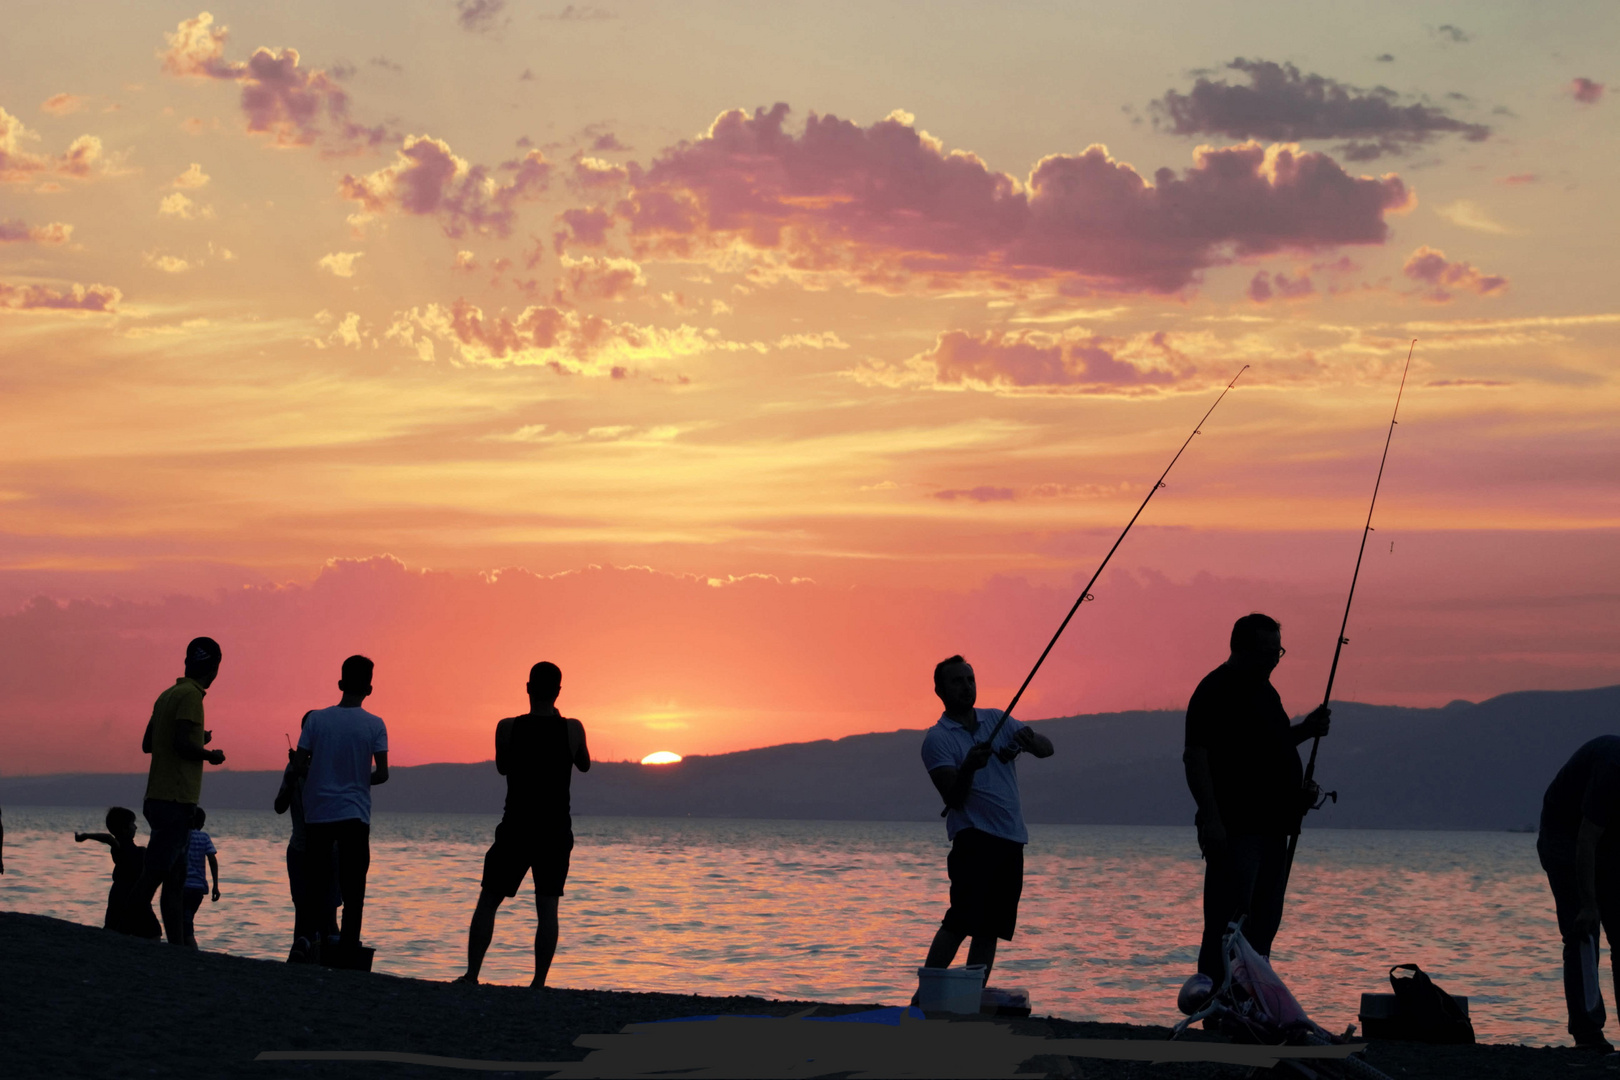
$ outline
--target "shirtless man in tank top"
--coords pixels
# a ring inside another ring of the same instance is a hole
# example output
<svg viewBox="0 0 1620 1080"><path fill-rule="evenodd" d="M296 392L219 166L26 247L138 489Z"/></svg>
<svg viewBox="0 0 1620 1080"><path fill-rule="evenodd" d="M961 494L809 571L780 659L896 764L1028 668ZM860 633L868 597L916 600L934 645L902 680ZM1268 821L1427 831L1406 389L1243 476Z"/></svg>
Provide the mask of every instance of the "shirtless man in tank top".
<svg viewBox="0 0 1620 1080"><path fill-rule="evenodd" d="M562 717L555 706L561 683L560 669L549 661L533 665L527 685L530 702L529 714L500 720L496 729L496 769L508 779L504 814L485 858L480 894L469 930L468 969L460 981L475 984L492 937L496 912L504 899L514 895L532 869L538 912L533 987L544 987L559 938L558 909L573 847L569 795L572 768L587 773L591 765L583 726L579 720Z"/></svg>

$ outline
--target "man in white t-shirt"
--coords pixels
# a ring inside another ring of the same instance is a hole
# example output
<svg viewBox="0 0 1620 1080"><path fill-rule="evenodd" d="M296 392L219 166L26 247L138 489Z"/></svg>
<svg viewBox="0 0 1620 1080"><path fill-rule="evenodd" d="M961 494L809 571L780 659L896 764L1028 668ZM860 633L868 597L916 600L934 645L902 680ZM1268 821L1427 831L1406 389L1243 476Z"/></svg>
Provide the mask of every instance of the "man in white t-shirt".
<svg viewBox="0 0 1620 1080"><path fill-rule="evenodd" d="M337 851L337 870L343 903L338 966L356 959L360 941L369 858L370 787L387 782L387 729L382 719L359 707L372 690L373 661L359 654L344 660L338 687L342 694L339 705L307 713L298 744L299 762L306 771L303 794L306 841L306 902L301 906L300 919L322 908L317 899L330 896L334 846ZM299 925L292 959L316 959L320 945L318 926Z"/></svg>
<svg viewBox="0 0 1620 1080"><path fill-rule="evenodd" d="M924 967L949 968L963 940L971 937L967 964L984 964L986 981L994 962L998 939L1010 940L1014 933L1022 884L1023 849L1029 838L1022 816L1014 758L1026 751L1041 759L1055 753L1050 740L1010 717L991 740L990 732L1002 717L1000 710L975 708L976 684L973 669L959 654L936 664L933 687L945 710L925 736L921 759L947 806L947 834L953 845L947 861L951 903L932 942Z"/></svg>

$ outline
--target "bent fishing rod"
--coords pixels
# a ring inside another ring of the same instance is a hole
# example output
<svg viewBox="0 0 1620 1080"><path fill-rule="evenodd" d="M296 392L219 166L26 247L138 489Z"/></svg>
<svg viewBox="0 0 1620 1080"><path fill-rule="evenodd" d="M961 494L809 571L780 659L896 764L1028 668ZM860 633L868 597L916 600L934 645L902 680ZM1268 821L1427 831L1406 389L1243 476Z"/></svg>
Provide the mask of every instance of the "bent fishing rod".
<svg viewBox="0 0 1620 1080"><path fill-rule="evenodd" d="M1371 522L1392 438L1416 340L1410 345L1378 470L1344 612L1322 704L1326 708L1329 702L1343 647L1349 643L1345 633L1368 537L1373 528ZM1313 737L1312 749L1304 772L1302 797L1307 810L1319 809L1331 798L1336 804L1337 792L1319 793L1320 789L1315 785L1314 775L1321 735ZM1297 826L1291 835L1287 861L1283 877L1285 889L1301 830Z"/></svg>
<svg viewBox="0 0 1620 1080"><path fill-rule="evenodd" d="M1156 492L1166 486L1165 479L1194 437L1200 434L1202 425L1210 416L1249 365L1245 364L1226 386L1186 439L1109 550L1067 614L985 741L990 746L1007 720L1011 717L1023 694L1070 622L1084 602L1095 599L1090 591L1129 532ZM948 813L949 806L940 815Z"/></svg>

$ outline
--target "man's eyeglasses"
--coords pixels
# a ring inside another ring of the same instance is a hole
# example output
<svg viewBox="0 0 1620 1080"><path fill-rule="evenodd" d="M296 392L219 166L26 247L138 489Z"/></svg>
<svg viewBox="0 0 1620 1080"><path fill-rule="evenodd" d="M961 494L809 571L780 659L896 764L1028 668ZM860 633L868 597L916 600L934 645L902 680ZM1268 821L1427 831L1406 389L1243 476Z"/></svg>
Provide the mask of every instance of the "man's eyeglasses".
<svg viewBox="0 0 1620 1080"><path fill-rule="evenodd" d="M1287 651L1285 647L1278 646L1277 651L1277 655L1280 661L1283 656L1285 656Z"/></svg>

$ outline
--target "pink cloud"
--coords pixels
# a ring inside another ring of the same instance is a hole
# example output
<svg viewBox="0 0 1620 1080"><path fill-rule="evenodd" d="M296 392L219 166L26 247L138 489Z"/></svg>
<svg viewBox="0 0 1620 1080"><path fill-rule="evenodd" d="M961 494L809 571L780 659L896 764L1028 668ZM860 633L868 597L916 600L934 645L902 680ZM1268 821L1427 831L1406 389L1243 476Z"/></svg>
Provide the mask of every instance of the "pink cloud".
<svg viewBox="0 0 1620 1080"><path fill-rule="evenodd" d="M627 151L631 148L623 144L612 131L597 136L592 143L591 149L595 152L622 152Z"/></svg>
<svg viewBox="0 0 1620 1080"><path fill-rule="evenodd" d="M1602 99L1605 89L1605 84L1596 82L1584 77L1576 77L1571 84L1571 92L1576 101L1586 104L1596 104Z"/></svg>
<svg viewBox="0 0 1620 1080"><path fill-rule="evenodd" d="M606 234L613 224L614 219L606 209L594 207L576 208L563 211L557 218L568 228L568 233L558 232L553 239L556 247L560 252L567 243L585 247L602 247L606 242Z"/></svg>
<svg viewBox="0 0 1620 1080"><path fill-rule="evenodd" d="M0 182L30 182L44 175L56 175L83 179L89 176L102 155L102 142L93 135L81 135L72 142L64 153L56 155L34 153L24 148L23 143L38 140L38 135L25 127L19 119L0 107Z"/></svg>
<svg viewBox="0 0 1620 1080"><path fill-rule="evenodd" d="M594 257L572 258L564 253L561 257L562 274L556 292L556 298L560 303L566 297L576 300L617 300L625 298L647 284L640 267L634 260L606 257Z"/></svg>
<svg viewBox="0 0 1620 1080"><path fill-rule="evenodd" d="M515 363L546 366L560 374L609 375L611 367L666 363L673 359L721 348L746 349L753 347L718 341L714 336L684 325L675 329L623 322L552 305L530 305L514 316L506 313L490 314L464 298L447 305L431 304L398 314L386 335L431 360L435 340L450 345L452 357L463 363Z"/></svg>
<svg viewBox="0 0 1620 1080"><path fill-rule="evenodd" d="M1423 292L1424 298L1436 302L1448 302L1452 297L1451 289L1465 290L1481 295L1492 295L1505 290L1509 281L1505 276L1485 274L1466 262L1446 260L1445 252L1425 246L1418 247L1407 259L1403 267L1404 275L1429 287Z"/></svg>
<svg viewBox="0 0 1620 1080"><path fill-rule="evenodd" d="M40 106L41 110L50 115L57 116L63 116L82 110L86 105L88 99L82 96L64 92L53 95L45 100Z"/></svg>
<svg viewBox="0 0 1620 1080"><path fill-rule="evenodd" d="M1043 537L1040 552L1073 567L1061 580L997 576L975 588L946 573L939 587L824 586L714 569L715 577L594 566L546 576L512 568L483 574L428 571L386 557L332 560L310 583L192 590L160 600L14 600L0 616L0 681L8 687L5 773L145 770L139 739L153 699L177 675L185 641L205 633L222 643L226 660L206 702L215 741L236 768L275 768L286 762L283 733L305 709L331 703L340 659L359 651L378 663L373 708L387 720L397 764L489 759L494 720L523 708L523 679L531 663L548 658L563 667L567 711L585 719L594 752L607 761L663 749L702 753L930 724L939 713L928 675L938 658L962 651L978 668L981 703L1003 707L1111 538L1088 531ZM1337 696L1353 700L1432 705L1513 690L1606 685L1620 681L1615 650L1593 647L1616 632L1613 532L1460 531L1401 533L1396 555L1363 572ZM1222 659L1233 618L1259 609L1281 620L1289 653L1273 677L1285 704L1301 712L1321 690L1342 615L1346 534L1158 530L1149 522L1134 531L1125 558L1161 572L1114 563L1029 690L1024 718L1183 704L1198 680ZM704 719L674 736L640 722L651 703L674 702ZM71 577L27 588L64 597L106 588ZM970 500L934 504L968 521L981 507ZM1546 463L1531 456L1522 466L1544 484ZM14 587L38 578L9 570L0 583ZM1503 583L1500 591L1480 600L1481 580ZM1527 564L1562 570L1525 578ZM534 618L536 612L569 612L567 620Z"/></svg>
<svg viewBox="0 0 1620 1080"><path fill-rule="evenodd" d="M1497 182L1506 186L1520 186L1532 184L1539 182L1540 178L1536 173L1520 173L1510 175L1500 178Z"/></svg>
<svg viewBox="0 0 1620 1080"><path fill-rule="evenodd" d="M520 159L504 163L493 170L480 164L475 166L454 154L446 142L426 136L407 136L393 164L361 177L346 173L339 182L339 194L361 205L361 211L350 219L355 225L385 213L436 217L447 237L458 238L470 231L504 237L510 234L516 218L516 204L536 197L548 187L551 168L539 150L531 150Z"/></svg>
<svg viewBox="0 0 1620 1080"><path fill-rule="evenodd" d="M15 286L0 282L0 310L26 311L31 310L49 310L112 313L122 298L122 292L114 287L97 284L86 286L76 283L65 290L36 285Z"/></svg>
<svg viewBox="0 0 1620 1080"><path fill-rule="evenodd" d="M0 219L0 244L13 243L29 243L53 246L61 245L70 241L73 229L72 225L60 222L52 222L42 226L31 227L19 219Z"/></svg>
<svg viewBox="0 0 1620 1080"><path fill-rule="evenodd" d="M1446 134L1457 134L1472 142L1484 141L1492 134L1489 126L1457 120L1443 109L1418 100L1402 103L1399 95L1384 87L1360 88L1320 75L1301 72L1294 64L1238 58L1224 66L1245 76L1248 85L1200 75L1189 94L1171 90L1151 106L1157 122L1179 135L1218 134L1233 138L1258 138L1281 141L1343 138L1350 140L1337 149L1350 160L1369 160L1384 154L1406 152Z"/></svg>
<svg viewBox="0 0 1620 1080"><path fill-rule="evenodd" d="M159 53L164 72L174 76L232 81L241 84L241 105L250 132L271 135L276 146L306 146L328 133L344 145L376 145L388 136L385 128L360 126L349 117L349 98L333 76L322 70L302 68L297 49L259 47L246 62L225 60L224 54L229 32L227 26L214 27L212 14L205 12L182 21L174 33L165 33L169 48Z"/></svg>
<svg viewBox="0 0 1620 1080"><path fill-rule="evenodd" d="M1275 297L1287 300L1302 299L1315 294L1316 290L1310 277L1305 275L1291 277L1285 273L1279 272L1273 275L1261 270L1251 279L1247 292L1250 298L1257 303L1264 303Z"/></svg>
<svg viewBox="0 0 1620 1080"><path fill-rule="evenodd" d="M458 24L468 32L483 33L497 29L510 20L505 15L506 0L455 0Z"/></svg>
<svg viewBox="0 0 1620 1080"><path fill-rule="evenodd" d="M591 191L622 186L629 178L628 168L600 159L582 155L574 160L570 181L571 186L582 191Z"/></svg>
<svg viewBox="0 0 1620 1080"><path fill-rule="evenodd" d="M915 370L931 371L936 385L976 384L984 387L1120 389L1170 385L1194 373L1194 369L1170 349L1167 336L1155 333L1147 343L1173 366L1141 366L1121 357L1123 341L1095 336L1055 335L1038 331L988 332L978 335L956 329L939 335L934 346L907 363Z"/></svg>
<svg viewBox="0 0 1620 1080"><path fill-rule="evenodd" d="M866 127L834 117L811 114L802 135L786 131L787 105L726 113L700 138L675 144L644 169L631 166L632 193L617 206L640 249L687 255L738 243L779 254L798 270L845 269L875 280L897 276L956 288L963 277L1046 278L1103 291L1169 293L1193 285L1203 270L1249 255L1383 242L1388 233L1384 215L1412 206L1414 196L1398 177L1353 177L1326 155L1254 143L1196 151L1193 167L1178 174L1161 168L1150 181L1100 147L1042 158L1023 184L966 151L949 151L900 113Z"/></svg>

